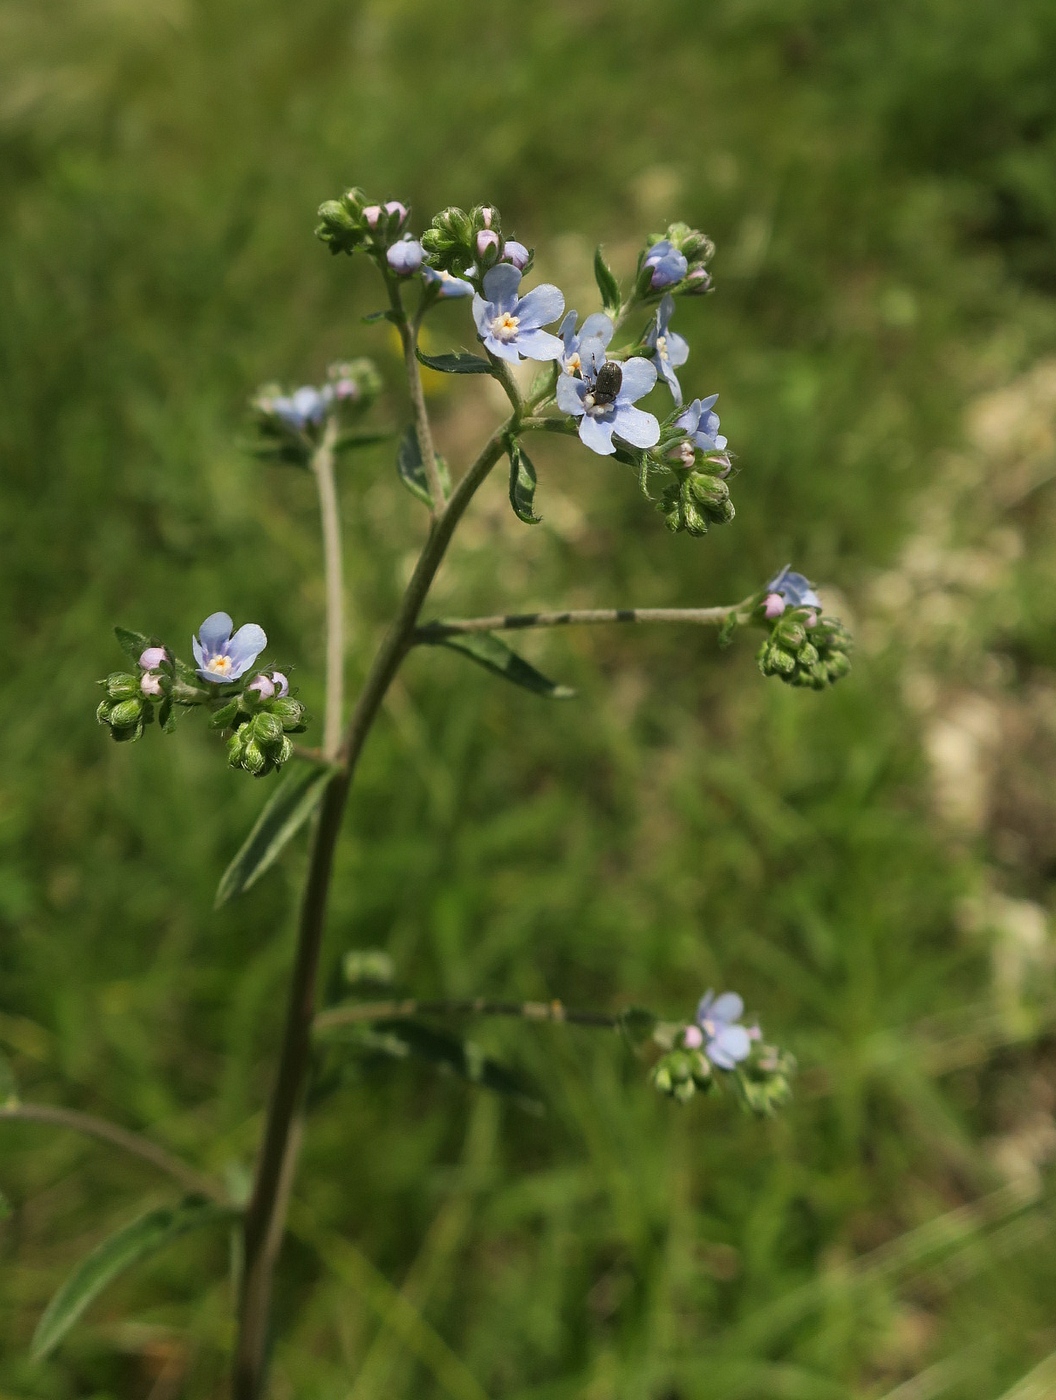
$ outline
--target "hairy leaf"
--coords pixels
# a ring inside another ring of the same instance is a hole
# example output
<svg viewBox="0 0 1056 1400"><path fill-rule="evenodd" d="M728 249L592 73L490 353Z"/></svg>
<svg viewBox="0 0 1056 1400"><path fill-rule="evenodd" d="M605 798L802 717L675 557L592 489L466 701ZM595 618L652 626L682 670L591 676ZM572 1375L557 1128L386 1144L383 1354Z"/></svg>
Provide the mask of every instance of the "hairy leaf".
<svg viewBox="0 0 1056 1400"><path fill-rule="evenodd" d="M417 359L424 365L438 372L452 374L489 374L493 372L491 363L486 359L465 351L445 353L437 356L426 355L420 349L416 349Z"/></svg>
<svg viewBox="0 0 1056 1400"><path fill-rule="evenodd" d="M315 810L335 770L328 765L297 763L287 771L220 881L215 900L217 908L248 889L266 872Z"/></svg>
<svg viewBox="0 0 1056 1400"><path fill-rule="evenodd" d="M461 653L493 673L538 695L553 699L568 699L575 695L574 689L554 683L515 653L495 635L487 632L441 635L431 638L426 630L422 637L428 644L441 645Z"/></svg>
<svg viewBox="0 0 1056 1400"><path fill-rule="evenodd" d="M150 637L132 630L118 626L114 628L115 637L125 654L134 662L138 664L139 657L145 649L155 644Z"/></svg>
<svg viewBox="0 0 1056 1400"><path fill-rule="evenodd" d="M415 426L411 424L405 430L400 440L397 452L397 468L401 479L408 488L418 499L431 508L432 502ZM437 464L442 486L446 494L450 489L450 476L444 459L438 455Z"/></svg>
<svg viewBox="0 0 1056 1400"><path fill-rule="evenodd" d="M40 1320L32 1342L33 1359L40 1360L51 1352L89 1304L114 1278L137 1262L155 1253L179 1237L193 1230L233 1217L233 1210L198 1196L188 1196L175 1206L157 1208L148 1212L111 1235L77 1265L55 1294Z"/></svg>
<svg viewBox="0 0 1056 1400"><path fill-rule="evenodd" d="M511 441L508 447L510 466L509 496L514 512L523 523L530 524L540 523L540 518L534 512L534 499L537 481L535 468L523 447L518 441Z"/></svg>
<svg viewBox="0 0 1056 1400"><path fill-rule="evenodd" d="M605 311L612 316L619 311L621 304L621 296L619 284L615 276L605 261L600 245L596 250L594 260L594 274Z"/></svg>

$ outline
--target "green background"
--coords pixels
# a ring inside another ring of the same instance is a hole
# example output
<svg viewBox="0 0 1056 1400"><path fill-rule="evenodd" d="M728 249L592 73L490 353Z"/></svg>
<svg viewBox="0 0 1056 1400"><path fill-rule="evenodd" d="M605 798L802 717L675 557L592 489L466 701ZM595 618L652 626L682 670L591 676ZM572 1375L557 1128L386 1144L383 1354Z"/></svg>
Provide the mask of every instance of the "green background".
<svg viewBox="0 0 1056 1400"><path fill-rule="evenodd" d="M259 621L318 715L322 600L315 504L308 479L249 457L246 403L260 381L313 382L336 357L373 354L390 385L376 417L399 429L408 417L389 331L359 321L381 302L367 264L330 257L312 235L315 206L352 183L413 204L415 228L443 205L491 201L582 315L594 307L589 260L598 241L625 278L646 235L682 217L716 239L715 295L680 307L690 394L714 393L739 466L736 521L700 541L670 536L627 472L568 441L538 448L540 528L515 520L498 477L482 491L437 585L437 614L555 606L704 605L743 597L789 559L818 581L859 638L853 676L825 695L792 691L756 673L750 637L722 654L709 631L616 629L524 638L524 652L580 696L552 707L442 653L411 657L366 752L340 850L327 949L327 997L337 999L345 950L384 946L416 995L550 997L610 1009L636 1001L684 1017L705 987L734 987L802 1066L792 1107L763 1123L716 1097L679 1109L647 1088L644 1067L615 1037L556 1027L475 1025L473 1037L536 1077L548 1102L541 1119L426 1069L364 1067L312 1117L276 1305L275 1396L668 1400L901 1396L996 1400L1056 1350L1050 1161L1056 1084L1049 905L1056 866L1056 561L1053 556L1056 389L1056 10L1045 0L714 0L544 0L535 4L238 0L9 0L0 15L0 656L0 1034L25 1096L110 1114L218 1172L245 1172L259 1132L290 961L301 846L240 903L212 912L214 886L268 790L225 767L222 746L191 718L176 735L118 749L94 723L95 679L119 665L114 622L186 643L208 611ZM0 1229L0 1395L23 1397L222 1395L230 1334L226 1243L191 1238L104 1295L47 1364L27 1360L35 1320L73 1260L168 1189L145 1169L49 1128L0 1124L0 1185L13 1210ZM422 537L424 517L379 447L343 465L353 676L361 677ZM430 385L442 449L457 468L499 415L475 380ZM465 305L437 313L437 347L471 339Z"/></svg>

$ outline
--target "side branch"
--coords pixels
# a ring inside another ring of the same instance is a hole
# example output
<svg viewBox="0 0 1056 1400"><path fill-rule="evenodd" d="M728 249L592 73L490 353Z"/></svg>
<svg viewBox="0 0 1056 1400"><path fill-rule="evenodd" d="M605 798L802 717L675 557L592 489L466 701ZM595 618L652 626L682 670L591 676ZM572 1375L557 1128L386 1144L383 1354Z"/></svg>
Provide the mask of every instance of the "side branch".
<svg viewBox="0 0 1056 1400"><path fill-rule="evenodd" d="M166 1150L145 1137L104 1119L75 1110L44 1104L17 1102L0 1106L0 1120L35 1122L66 1129L107 1143L138 1157L179 1182L186 1189L224 1204L228 1204L225 1194L217 1184Z"/></svg>
<svg viewBox="0 0 1056 1400"><path fill-rule="evenodd" d="M415 643L428 643L448 636L466 633L592 624L625 623L683 623L701 625L720 625L746 605L742 603L705 608L582 609L522 614L505 614L465 619L442 619L417 627L413 639Z"/></svg>
<svg viewBox="0 0 1056 1400"><path fill-rule="evenodd" d="M409 320L404 309L400 289L391 276L386 276L392 307L398 318L397 326L401 339L409 391L414 411L417 440L433 506L432 510L434 519L438 518L445 506L446 497L439 470L416 352L420 318Z"/></svg>
<svg viewBox="0 0 1056 1400"><path fill-rule="evenodd" d="M399 999L358 1003L331 1008L317 1015L314 1024L315 1031L323 1031L344 1025L375 1021L392 1017L421 1015L442 1016L474 1015L517 1018L531 1021L564 1023L603 1029L617 1029L622 1022L619 1016L606 1013L569 1009L559 999L548 1002L497 1002L479 998L436 1000Z"/></svg>

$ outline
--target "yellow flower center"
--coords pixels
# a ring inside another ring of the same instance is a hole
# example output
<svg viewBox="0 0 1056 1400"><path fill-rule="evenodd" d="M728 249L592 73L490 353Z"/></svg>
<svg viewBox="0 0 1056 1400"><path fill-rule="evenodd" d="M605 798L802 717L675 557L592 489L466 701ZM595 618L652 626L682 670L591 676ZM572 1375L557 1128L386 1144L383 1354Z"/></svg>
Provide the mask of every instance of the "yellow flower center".
<svg viewBox="0 0 1056 1400"><path fill-rule="evenodd" d="M669 357L667 347L667 341L665 336L658 336L656 343L656 349L660 358L666 361Z"/></svg>
<svg viewBox="0 0 1056 1400"><path fill-rule="evenodd" d="M225 655L221 655L212 657L206 664L205 670L217 675L226 676L232 668L232 663L231 658Z"/></svg>
<svg viewBox="0 0 1056 1400"><path fill-rule="evenodd" d="M565 369L568 374L573 375L582 372L582 363L581 358L578 352L574 352L565 360Z"/></svg>
<svg viewBox="0 0 1056 1400"><path fill-rule="evenodd" d="M516 338L519 322L519 318L511 313L507 312L494 318L491 327L492 336L506 344Z"/></svg>

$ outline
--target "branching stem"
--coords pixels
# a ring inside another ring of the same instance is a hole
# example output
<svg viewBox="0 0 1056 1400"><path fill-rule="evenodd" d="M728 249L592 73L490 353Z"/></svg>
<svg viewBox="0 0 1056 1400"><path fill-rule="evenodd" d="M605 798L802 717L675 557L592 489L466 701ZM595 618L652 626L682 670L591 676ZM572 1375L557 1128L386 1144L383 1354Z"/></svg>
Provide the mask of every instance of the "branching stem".
<svg viewBox="0 0 1056 1400"><path fill-rule="evenodd" d="M414 639L415 643L426 643L448 636L470 633L594 624L625 623L677 623L703 625L720 625L746 606L747 601L737 604L704 608L585 609L521 614L504 614L464 619L442 619L415 628Z"/></svg>
<svg viewBox="0 0 1056 1400"><path fill-rule="evenodd" d="M386 280L389 290L391 306L398 319L397 324L403 350L405 370L415 418L415 426L421 459L424 466L429 492L433 503L432 510L434 520L438 519L445 505L446 497L437 461L428 411L425 402L419 364L416 355L420 318L409 320L403 305L399 284L392 275L387 275Z"/></svg>
<svg viewBox="0 0 1056 1400"><path fill-rule="evenodd" d="M392 1017L423 1016L449 1017L466 1016L510 1017L538 1022L564 1023L594 1028L615 1029L622 1024L620 1016L607 1013L569 1009L559 999L546 1002L500 1002L478 998L434 1000L402 999L356 1003L330 1008L315 1017L315 1030L324 1031L345 1025L376 1021Z"/></svg>

